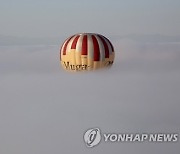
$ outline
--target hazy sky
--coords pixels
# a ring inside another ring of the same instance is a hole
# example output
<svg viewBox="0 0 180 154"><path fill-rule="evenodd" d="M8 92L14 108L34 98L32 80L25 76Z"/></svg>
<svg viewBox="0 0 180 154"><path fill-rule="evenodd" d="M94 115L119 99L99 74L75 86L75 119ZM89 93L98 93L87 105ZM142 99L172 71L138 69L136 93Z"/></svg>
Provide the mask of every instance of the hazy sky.
<svg viewBox="0 0 180 154"><path fill-rule="evenodd" d="M178 0L125 0L90 0L51 0L53 1L45 0L0 0L0 35L20 36L31 37L49 37L68 36L73 33L82 32L97 32L102 33L106 35L116 35L139 34L152 34L175 35L180 35L180 17L180 1Z"/></svg>
<svg viewBox="0 0 180 154"><path fill-rule="evenodd" d="M84 132L88 129L94 127L98 127L105 133L111 132L150 133L179 133L180 123L180 94L180 36L180 0L61 0L0 0L0 154L100 154L118 153L127 154L140 154L144 153L149 154L178 154L180 150L179 142L175 143L158 143L160 144L142 143L106 144L103 142L95 148L91 149L86 148L83 139ZM115 49L115 62L112 68L106 71L102 71L83 73L69 73L65 71L60 67L59 56L59 50L60 42L70 35L80 32L96 32L101 33L110 38ZM48 39L45 41L40 41L39 37ZM130 35L127 37L121 37L121 35ZM165 37L162 35L174 35Z"/></svg>

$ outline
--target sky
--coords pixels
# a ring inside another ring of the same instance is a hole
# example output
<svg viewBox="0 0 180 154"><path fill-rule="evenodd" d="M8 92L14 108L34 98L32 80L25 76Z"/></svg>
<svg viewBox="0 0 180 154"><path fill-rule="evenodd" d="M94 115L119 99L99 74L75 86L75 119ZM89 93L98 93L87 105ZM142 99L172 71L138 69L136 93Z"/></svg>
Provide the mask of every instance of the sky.
<svg viewBox="0 0 180 154"><path fill-rule="evenodd" d="M98 32L107 35L150 34L173 35L180 35L180 17L179 19L180 13L179 9L180 5L180 0L135 0L111 0L113 1L105 0L75 0L51 0L53 1L45 0L1 0L0 11L0 35L10 36L31 37L51 37L68 36L74 33L83 32Z"/></svg>
<svg viewBox="0 0 180 154"><path fill-rule="evenodd" d="M118 0L94 0L89 1L81 0L54 0L50 1L44 0L0 0L0 119L0 153L5 154L47 154L51 153L56 154L77 154L99 154L120 153L127 154L131 153L136 154L143 153L150 154L154 153L163 154L176 154L180 152L179 140L177 143L124 143L106 144L102 142L96 147L90 149L86 147L83 138L85 131L90 128L97 127L106 133L110 132L155 133L163 132L168 133L179 133L180 123L180 116L179 112L180 106L180 67L180 20L179 16L180 1L176 0L135 0L137 1L129 0L124 1ZM115 60L113 66L107 70L83 73L72 73L64 71L60 65L59 58L59 49L63 41L71 35L79 32L97 32L103 34L111 40L115 50Z"/></svg>

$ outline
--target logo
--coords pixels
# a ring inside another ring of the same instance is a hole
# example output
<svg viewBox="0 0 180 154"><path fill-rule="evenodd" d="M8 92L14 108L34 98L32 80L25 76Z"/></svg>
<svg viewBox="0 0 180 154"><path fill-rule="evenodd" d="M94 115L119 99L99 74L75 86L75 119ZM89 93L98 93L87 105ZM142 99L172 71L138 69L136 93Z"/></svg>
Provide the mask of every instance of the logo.
<svg viewBox="0 0 180 154"><path fill-rule="evenodd" d="M91 148L99 144L101 140L102 140L104 144L107 143L142 143L146 142L153 143L177 143L179 140L179 135L177 132L171 133L133 133L132 132L126 133L104 133L103 131L101 132L99 128L91 128L86 131L84 135L84 139L86 146Z"/></svg>
<svg viewBox="0 0 180 154"><path fill-rule="evenodd" d="M84 136L84 140L86 144L87 147L93 147L99 144L101 140L101 136L100 129L98 128L92 128L94 129L90 129L85 132Z"/></svg>

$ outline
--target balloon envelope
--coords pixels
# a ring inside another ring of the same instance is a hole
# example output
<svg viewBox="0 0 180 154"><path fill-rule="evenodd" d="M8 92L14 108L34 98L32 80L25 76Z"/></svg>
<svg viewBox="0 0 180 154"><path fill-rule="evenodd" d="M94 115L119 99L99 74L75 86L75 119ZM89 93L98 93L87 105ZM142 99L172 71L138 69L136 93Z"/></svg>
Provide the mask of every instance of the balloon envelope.
<svg viewBox="0 0 180 154"><path fill-rule="evenodd" d="M96 70L97 69L104 68L108 67L112 65L114 61L114 49L112 44L107 38L102 35L93 33L80 33L75 35L74 35L65 40L60 50L60 61L62 66L65 70L76 71Z"/></svg>

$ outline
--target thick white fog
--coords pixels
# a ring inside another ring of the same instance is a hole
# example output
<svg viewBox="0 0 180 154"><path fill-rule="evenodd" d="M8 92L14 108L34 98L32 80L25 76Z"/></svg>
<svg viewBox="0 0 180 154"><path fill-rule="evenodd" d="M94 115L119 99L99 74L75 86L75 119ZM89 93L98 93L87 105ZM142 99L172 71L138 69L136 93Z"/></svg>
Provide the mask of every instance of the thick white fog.
<svg viewBox="0 0 180 154"><path fill-rule="evenodd" d="M127 154L132 153L136 154L143 153L150 154L154 153L163 154L177 154L180 150L179 142L175 143L133 143L126 143L106 144L102 142L100 145L92 149L88 149L85 145L83 139L83 135L86 130L93 127L98 127L104 132L133 132L137 133L150 132L162 132L179 133L180 123L180 43L174 42L159 43L153 42L140 42L129 39L118 39L113 42L116 53L115 62L112 68L108 70L99 71L84 73L70 73L63 70L60 65L59 60L59 45L0 46L0 154L7 154L72 154L97 153L97 154L120 153Z"/></svg>

